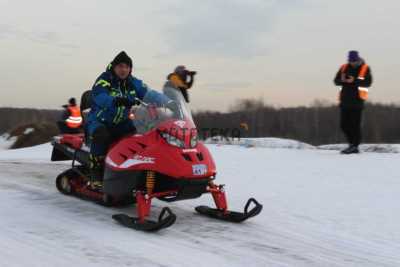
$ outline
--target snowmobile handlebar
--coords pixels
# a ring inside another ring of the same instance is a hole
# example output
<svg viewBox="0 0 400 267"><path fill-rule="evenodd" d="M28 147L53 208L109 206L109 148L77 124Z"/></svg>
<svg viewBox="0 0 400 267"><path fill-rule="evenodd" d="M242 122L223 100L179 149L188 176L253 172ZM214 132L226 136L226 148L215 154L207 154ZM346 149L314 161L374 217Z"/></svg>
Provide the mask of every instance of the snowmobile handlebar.
<svg viewBox="0 0 400 267"><path fill-rule="evenodd" d="M135 101L136 101L141 104L147 107L148 105L149 107L149 103L147 103L136 97L135 96Z"/></svg>

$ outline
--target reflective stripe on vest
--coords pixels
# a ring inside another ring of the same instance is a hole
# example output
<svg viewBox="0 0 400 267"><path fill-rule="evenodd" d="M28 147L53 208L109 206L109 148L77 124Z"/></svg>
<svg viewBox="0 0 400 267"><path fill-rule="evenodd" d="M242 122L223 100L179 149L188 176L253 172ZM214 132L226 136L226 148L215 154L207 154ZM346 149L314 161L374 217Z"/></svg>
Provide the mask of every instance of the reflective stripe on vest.
<svg viewBox="0 0 400 267"><path fill-rule="evenodd" d="M357 78L357 79L361 80L365 80L366 75L368 71L368 66L367 64L363 64L361 67L359 74ZM359 97L363 100L367 100L368 98L368 92L369 92L368 88L363 87L359 87L358 89L358 93ZM341 73L343 74L345 73L347 69L349 64L345 64L341 66ZM342 89L341 87L340 92Z"/></svg>
<svg viewBox="0 0 400 267"><path fill-rule="evenodd" d="M368 98L368 90L369 92L368 88L363 87L359 87L358 89L359 97L364 100L367 100Z"/></svg>
<svg viewBox="0 0 400 267"><path fill-rule="evenodd" d="M81 126L83 121L79 107L75 106L69 106L68 109L70 115L67 119L66 121L66 125L70 128L77 128Z"/></svg>
<svg viewBox="0 0 400 267"><path fill-rule="evenodd" d="M368 70L368 66L367 64L363 64L360 71L358 78L358 79L362 80L365 80L365 76L366 76Z"/></svg>

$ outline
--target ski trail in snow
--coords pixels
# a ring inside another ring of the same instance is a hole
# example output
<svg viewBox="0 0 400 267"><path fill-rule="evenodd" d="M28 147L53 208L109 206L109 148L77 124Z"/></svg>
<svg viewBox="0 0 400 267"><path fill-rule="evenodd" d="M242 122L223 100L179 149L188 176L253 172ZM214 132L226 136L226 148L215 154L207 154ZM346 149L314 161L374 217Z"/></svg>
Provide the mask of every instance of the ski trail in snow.
<svg viewBox="0 0 400 267"><path fill-rule="evenodd" d="M104 207L58 193L53 182L57 174L69 167L64 164L53 164L21 162L0 162L0 266L194 266L394 266L400 266L400 216L394 212L399 199L400 182L397 178L400 168L397 164L398 155L386 155L364 154L357 157L342 158L334 152L311 150L307 151L295 150L246 149L230 146L210 146L219 170L218 182L227 184L228 198L231 209L240 210L250 196L255 196L265 207L259 216L240 225L221 222L200 216L192 209L199 204L212 204L210 195L199 199L173 203L154 202L154 215L168 204L178 216L177 222L171 227L155 234L142 233L121 227L111 219L111 214L123 212L133 215L135 210L131 207L117 209ZM379 170L373 163L381 161ZM387 171L384 177L381 171L383 167Z"/></svg>

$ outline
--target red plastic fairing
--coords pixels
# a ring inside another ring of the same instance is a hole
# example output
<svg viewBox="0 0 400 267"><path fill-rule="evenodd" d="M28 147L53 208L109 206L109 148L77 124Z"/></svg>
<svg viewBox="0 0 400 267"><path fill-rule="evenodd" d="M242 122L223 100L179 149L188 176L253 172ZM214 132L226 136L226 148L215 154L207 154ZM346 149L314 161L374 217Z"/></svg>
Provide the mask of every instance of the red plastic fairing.
<svg viewBox="0 0 400 267"><path fill-rule="evenodd" d="M169 144L159 135L160 128L151 131L143 135L136 135L125 138L121 140L110 149L106 159L106 163L108 167L116 171L139 170L149 170L153 171L177 178L204 178L216 175L216 167L213 159L207 148L202 143L198 143L195 148L180 148ZM184 136L187 140L187 135L191 135L188 130Z"/></svg>
<svg viewBox="0 0 400 267"><path fill-rule="evenodd" d="M160 132L162 132L167 133L181 140L183 140L186 148L191 148L190 143L190 139L197 136L198 135L197 130L195 126L191 121L187 120L168 120L158 126L159 133Z"/></svg>
<svg viewBox="0 0 400 267"><path fill-rule="evenodd" d="M61 144L65 144L70 146L76 149L80 149L81 148L83 144L84 134L63 134L59 142Z"/></svg>

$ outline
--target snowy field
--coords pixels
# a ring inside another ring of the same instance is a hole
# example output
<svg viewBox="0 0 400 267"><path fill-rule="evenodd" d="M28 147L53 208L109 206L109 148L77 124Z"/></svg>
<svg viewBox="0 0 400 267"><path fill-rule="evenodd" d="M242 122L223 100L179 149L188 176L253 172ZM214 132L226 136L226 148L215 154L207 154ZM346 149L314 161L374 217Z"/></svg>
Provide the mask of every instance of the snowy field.
<svg viewBox="0 0 400 267"><path fill-rule="evenodd" d="M166 266L199 267L270 266L274 267L287 266L352 266L373 267L400 266L400 173L399 154L364 153L359 155L341 156L336 151L313 149L294 149L268 148L222 145L208 145L215 158L218 170L218 182L227 184L228 198L232 209L241 209L249 197L253 196L265 206L260 215L240 225L215 221L195 214L194 207L200 204L212 204L210 195L196 200L173 203L154 202L154 211L159 212L162 206L169 205L178 216L177 222L171 227L154 234L138 232L122 227L111 220L111 214L122 212L133 214L133 208L112 209L59 194L54 185L56 175L68 167L63 163L49 163L50 145L43 145L29 149L0 151L0 266L58 266Z"/></svg>

